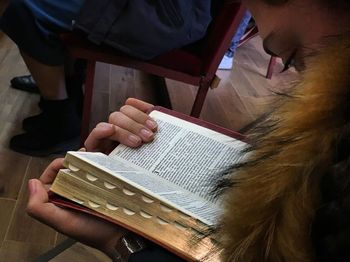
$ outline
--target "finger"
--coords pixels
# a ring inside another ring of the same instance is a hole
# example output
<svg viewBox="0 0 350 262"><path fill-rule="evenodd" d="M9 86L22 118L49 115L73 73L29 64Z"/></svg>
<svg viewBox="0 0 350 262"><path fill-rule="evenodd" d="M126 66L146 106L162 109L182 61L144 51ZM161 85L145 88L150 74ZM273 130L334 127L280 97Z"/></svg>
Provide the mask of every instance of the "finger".
<svg viewBox="0 0 350 262"><path fill-rule="evenodd" d="M151 111L154 107L155 106L151 104L134 98L128 98L125 104L128 105L132 106L145 113L147 113Z"/></svg>
<svg viewBox="0 0 350 262"><path fill-rule="evenodd" d="M141 138L143 142L149 142L153 140L154 136L154 132L142 124L135 121L127 116L121 112L115 112L110 115L109 119L109 123L115 125L115 130L121 133L120 129L128 131L134 135L139 137Z"/></svg>
<svg viewBox="0 0 350 262"><path fill-rule="evenodd" d="M153 133L150 131L150 138L142 138L142 137L131 132L127 130L121 128L117 126L115 126L115 134L109 138L115 141L119 141L120 143L129 147L138 147L144 142L149 142L153 140Z"/></svg>
<svg viewBox="0 0 350 262"><path fill-rule="evenodd" d="M63 163L64 159L63 158L60 158L56 159L52 162L49 165L44 171L42 175L40 177L40 181L45 184L51 184L54 180L59 170L63 168Z"/></svg>
<svg viewBox="0 0 350 262"><path fill-rule="evenodd" d="M29 198L26 210L29 215L46 224L60 230L61 221L66 221L68 213L65 210L61 209L53 204L48 202L49 198L46 190L43 185L40 181L36 179L31 179L33 180L29 180L28 186L29 192Z"/></svg>
<svg viewBox="0 0 350 262"><path fill-rule="evenodd" d="M114 134L115 130L113 125L112 124L101 122L103 123L100 123L93 129L88 137L85 142L84 145L87 151L99 151L102 141L109 138Z"/></svg>
<svg viewBox="0 0 350 262"><path fill-rule="evenodd" d="M149 115L130 105L125 105L121 107L120 112L137 122L143 125L149 129L154 132L155 131L157 130L157 124Z"/></svg>
<svg viewBox="0 0 350 262"><path fill-rule="evenodd" d="M72 210L64 209L48 202L48 195L40 181L35 179L29 180L29 199L26 210L29 215L34 218L62 233L78 240L97 247L106 241L108 241L115 237L119 238L125 231L125 230L113 224L85 214Z"/></svg>
<svg viewBox="0 0 350 262"><path fill-rule="evenodd" d="M140 146L142 142L142 138L133 134L132 133L117 126L111 124L105 123L100 123L94 128L85 142L85 146L87 150L92 152L109 150L109 146L113 144L112 140L121 143L130 147L136 147ZM105 129L108 128L108 130Z"/></svg>

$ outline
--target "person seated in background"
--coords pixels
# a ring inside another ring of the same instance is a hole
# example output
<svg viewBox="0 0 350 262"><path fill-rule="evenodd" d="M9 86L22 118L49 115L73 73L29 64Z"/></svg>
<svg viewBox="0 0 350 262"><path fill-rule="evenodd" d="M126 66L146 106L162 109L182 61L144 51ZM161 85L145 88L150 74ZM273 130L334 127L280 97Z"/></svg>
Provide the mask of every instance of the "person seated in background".
<svg viewBox="0 0 350 262"><path fill-rule="evenodd" d="M196 41L203 37L211 20L211 0L203 0L181 1L177 0L155 1L122 0L118 1L104 0L95 1L75 0L12 0L0 20L0 27L17 45L31 75L12 79L12 86L32 92L37 86L41 96L40 106L42 113L36 116L25 119L23 123L23 129L27 132L13 137L10 142L10 148L21 153L36 156L42 156L66 151L74 146L80 133L81 90L82 78L64 77L69 70L63 66L67 60L64 51L64 47L59 38L60 33L75 29L86 35L87 39L96 44L106 44L129 55L142 59L150 59L169 50L183 46Z"/></svg>
<svg viewBox="0 0 350 262"><path fill-rule="evenodd" d="M300 79L287 94L278 96L273 112L254 128L247 137L250 144L244 163L232 168L231 175L224 180L218 190L223 194L224 213L218 224L217 238L223 261L350 261L350 115L349 111L350 89L350 0L242 0L254 17L267 52L283 59L286 67L293 65L301 72ZM119 251L120 241L128 232L124 229L90 216L62 209L48 202L47 186L51 184L62 165L62 160L55 160L46 170L39 180L35 179L29 181L30 195L27 210L30 215L63 233L103 251L116 261L120 260ZM101 123L92 131L85 144L86 150L104 152L114 140L135 148L148 140L142 137L141 129L146 128L151 132L157 132L146 112L153 106L131 98L121 110L110 115L109 123ZM128 261L171 261L159 257L165 253L153 245L131 255Z"/></svg>
<svg viewBox="0 0 350 262"><path fill-rule="evenodd" d="M253 26L254 28L254 23L251 19L251 14L247 11L246 11L234 36L231 41L231 44L229 48L226 52L219 66L219 69L226 70L231 70L233 67L234 55L235 57L236 50L239 45L241 40L244 36L247 30L248 32Z"/></svg>

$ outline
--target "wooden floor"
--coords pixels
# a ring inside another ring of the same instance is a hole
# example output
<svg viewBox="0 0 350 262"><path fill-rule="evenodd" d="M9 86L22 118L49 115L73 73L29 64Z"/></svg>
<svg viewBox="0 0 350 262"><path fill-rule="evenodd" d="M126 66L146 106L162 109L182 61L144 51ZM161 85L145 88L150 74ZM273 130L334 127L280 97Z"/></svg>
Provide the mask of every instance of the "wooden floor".
<svg viewBox="0 0 350 262"><path fill-rule="evenodd" d="M21 121L26 117L38 112L37 106L38 96L11 89L9 85L10 79L14 76L28 73L15 45L5 36L0 31L0 179L4 187L0 195L0 261L31 261L66 238L62 235L32 219L26 215L25 210L27 199L27 179L39 177L42 171L51 159L47 158L33 158L13 152L8 149L8 142L11 137L21 131ZM260 48L261 42L260 38L255 38L245 45L239 48L232 71L219 71L218 75L222 78L219 88L210 91L203 110L202 118L234 130L238 130L247 125L268 109L268 104L273 96L273 91L285 89L289 85L285 84L296 76L292 71L281 74L274 74L272 81L264 78L269 58ZM138 71L102 64L98 64L95 88L93 115L92 123L106 120L109 112L118 109L124 102L127 97L137 97L153 102L156 90L150 77ZM189 112L195 92L194 87L168 80L168 88L174 109L185 113ZM104 255L80 244L77 244L50 261L110 261ZM280 63L276 68L277 71L281 69Z"/></svg>

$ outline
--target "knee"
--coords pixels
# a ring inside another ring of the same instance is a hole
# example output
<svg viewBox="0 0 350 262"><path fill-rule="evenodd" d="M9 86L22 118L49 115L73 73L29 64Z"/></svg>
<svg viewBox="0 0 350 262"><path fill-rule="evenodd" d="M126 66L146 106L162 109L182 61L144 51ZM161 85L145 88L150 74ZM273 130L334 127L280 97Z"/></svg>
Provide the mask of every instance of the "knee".
<svg viewBox="0 0 350 262"><path fill-rule="evenodd" d="M30 18L29 11L29 10L26 4L26 0L11 0L0 19L0 26L3 30L8 28L12 28L14 27L13 23L20 24L24 22L23 19L28 19L29 16Z"/></svg>
<svg viewBox="0 0 350 262"><path fill-rule="evenodd" d="M26 6L25 2L28 0L11 0L8 5L8 8L22 8Z"/></svg>
<svg viewBox="0 0 350 262"><path fill-rule="evenodd" d="M6 9L2 17L3 18L9 17L12 15L17 15L23 13L23 11L28 11L28 8L25 2L27 1L25 0L11 0Z"/></svg>

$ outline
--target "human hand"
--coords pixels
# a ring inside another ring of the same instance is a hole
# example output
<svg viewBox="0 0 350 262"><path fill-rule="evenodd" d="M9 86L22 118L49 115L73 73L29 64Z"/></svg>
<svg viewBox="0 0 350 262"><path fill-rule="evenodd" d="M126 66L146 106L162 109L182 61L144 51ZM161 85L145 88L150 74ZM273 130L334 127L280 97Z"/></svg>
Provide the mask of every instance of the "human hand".
<svg viewBox="0 0 350 262"><path fill-rule="evenodd" d="M154 137L154 133L157 129L157 123L147 114L154 106L148 103L133 98L129 98L120 110L111 114L108 123L99 123L92 131L84 144L87 151L100 152L108 153L116 143L120 143L130 147L137 147L145 143L152 141Z"/></svg>
<svg viewBox="0 0 350 262"><path fill-rule="evenodd" d="M126 230L111 223L87 214L61 208L49 202L48 191L58 172L63 166L63 159L56 159L47 168L43 173L39 180L33 179L29 181L29 191L30 195L27 207L27 213L38 220L62 233L71 237L81 242L101 250L110 256L114 254L114 248L120 237L126 233ZM131 147L137 147L144 143L152 141L154 137L154 133L157 129L157 124L148 116L147 112L153 108L153 105L136 99L128 99L119 112L112 113L109 118L109 123L99 123L91 133L85 142L85 147L87 151L95 151L106 152L111 149L116 142L124 144Z"/></svg>
<svg viewBox="0 0 350 262"><path fill-rule="evenodd" d="M48 166L39 179L31 179L29 182L29 200L27 206L27 213L34 218L51 227L63 234L71 237L83 243L98 249L104 252L111 257L112 257L115 251L115 247L118 241L127 231L120 227L107 221L101 219L87 214L61 208L49 202L48 191L51 184L54 180L57 174L59 169L63 168L63 159L56 159Z"/></svg>

